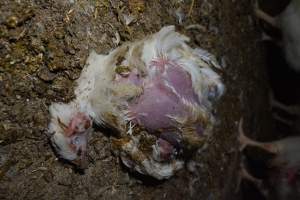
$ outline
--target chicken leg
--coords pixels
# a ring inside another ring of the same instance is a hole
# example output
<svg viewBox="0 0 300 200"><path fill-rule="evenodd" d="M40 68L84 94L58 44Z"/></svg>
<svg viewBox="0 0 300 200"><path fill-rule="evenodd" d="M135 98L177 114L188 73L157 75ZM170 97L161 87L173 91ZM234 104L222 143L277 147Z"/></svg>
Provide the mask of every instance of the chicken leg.
<svg viewBox="0 0 300 200"><path fill-rule="evenodd" d="M243 119L241 119L239 123L239 125L238 129L239 135L238 139L240 143L240 151L241 151L248 146L252 146L260 148L265 150L271 153L277 154L279 150L277 145L272 143L265 142L260 142L253 140L246 136L244 132L242 127L243 125Z"/></svg>
<svg viewBox="0 0 300 200"><path fill-rule="evenodd" d="M271 25L274 27L279 28L278 23L276 17L273 17L263 11L259 8L258 2L255 2L254 11L255 16Z"/></svg>

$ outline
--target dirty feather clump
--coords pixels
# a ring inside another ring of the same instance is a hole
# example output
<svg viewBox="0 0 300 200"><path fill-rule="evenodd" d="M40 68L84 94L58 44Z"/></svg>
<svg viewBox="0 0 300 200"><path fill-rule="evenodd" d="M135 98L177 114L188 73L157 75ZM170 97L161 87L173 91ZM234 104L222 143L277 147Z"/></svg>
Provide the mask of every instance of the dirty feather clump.
<svg viewBox="0 0 300 200"><path fill-rule="evenodd" d="M127 167L142 174L149 175L158 179L167 179L184 166L184 162L192 153L201 148L211 134L213 125L215 121L212 112L214 103L224 94L224 86L219 75L213 69L220 68L214 56L199 48L194 49L187 45L189 38L175 31L174 26L166 26L156 33L134 42L128 42L117 48L107 55L99 55L94 52L90 54L85 67L77 83L75 90L76 98L68 104L54 103L50 106L51 121L49 125L49 132L54 134L50 138L56 151L61 157L81 166L86 166L87 138L92 136L92 123L119 131L119 136L112 139L112 147Z"/></svg>

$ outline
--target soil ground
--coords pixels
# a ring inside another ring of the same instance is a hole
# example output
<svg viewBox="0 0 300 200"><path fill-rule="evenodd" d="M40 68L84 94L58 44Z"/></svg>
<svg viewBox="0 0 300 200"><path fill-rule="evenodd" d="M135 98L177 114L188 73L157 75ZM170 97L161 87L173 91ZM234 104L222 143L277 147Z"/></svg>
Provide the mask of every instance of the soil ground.
<svg viewBox="0 0 300 200"><path fill-rule="evenodd" d="M0 0L0 183L0 199L163 199L232 199L240 197L235 193L239 162L239 155L237 145L237 123L242 115L252 127L246 131L259 133L267 130L268 108L267 99L268 89L267 80L261 57L263 48L260 43L255 20L252 16L252 2L248 0L239 1L229 0L166 0L137 0L119 1L113 0L91 1L77 0L46 1L36 0ZM199 46L215 54L224 67L221 73L227 88L226 93L216 108L218 123L214 131L214 136L205 151L196 155L193 162L186 169L182 170L169 180L161 182L156 181L130 173L111 152L110 137L97 131L90 142L89 156L90 162L88 169L80 173L70 165L58 160L50 147L47 135L47 125L49 121L48 105L52 102L69 102L73 97L74 80L79 76L91 49L101 53L107 53L112 49L126 41L131 41L157 31L163 26L175 24L178 31L192 37L191 45ZM136 19L127 25L124 16L130 14Z"/></svg>

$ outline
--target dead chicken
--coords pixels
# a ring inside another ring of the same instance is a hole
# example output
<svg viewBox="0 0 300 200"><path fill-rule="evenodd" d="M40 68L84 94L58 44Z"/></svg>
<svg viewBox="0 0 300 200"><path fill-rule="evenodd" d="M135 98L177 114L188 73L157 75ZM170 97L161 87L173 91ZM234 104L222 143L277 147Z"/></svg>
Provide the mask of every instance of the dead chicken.
<svg viewBox="0 0 300 200"><path fill-rule="evenodd" d="M97 74L93 73L99 68L94 59L99 59L93 51L87 60L87 64L89 67L85 67L80 77L77 81L77 86L75 90L76 98L71 102L67 104L61 103L52 103L49 108L49 111L51 116L51 120L48 127L48 131L51 137L51 142L57 154L62 158L72 162L77 165L81 168L85 168L87 165L86 153L87 151L87 141L89 136L92 131L92 126L93 120L92 120L95 115L91 107L89 100L91 93L94 89Z"/></svg>
<svg viewBox="0 0 300 200"><path fill-rule="evenodd" d="M286 59L290 67L297 71L300 71L300 0L291 0L287 7L286 7L282 13L275 17L270 16L258 8L256 8L255 12L256 16L257 16L273 26L281 29L283 37L283 46Z"/></svg>
<svg viewBox="0 0 300 200"><path fill-rule="evenodd" d="M113 139L112 145L125 165L135 171L160 179L170 178L175 172L183 167L186 152L192 152L201 147L211 132L214 119L212 114L213 104L225 91L219 75L212 70L213 67L219 68L217 61L211 54L199 48L193 49L186 44L189 38L176 32L174 26L168 26L163 28L158 32L141 40L125 44L114 50L108 55L98 55L92 52L84 71L78 81L78 85L75 91L76 99L62 108L60 104L54 104L50 109L52 120L49 129L55 132L53 139L54 146L58 146L58 154L67 159L76 159L75 155L82 155L82 151L69 155L73 148L69 138L68 129L75 129L76 134L80 128L80 136L86 136L91 128L91 123L86 123L92 120L99 125L116 129L120 134L118 138ZM77 117L78 114L86 117Z"/></svg>
<svg viewBox="0 0 300 200"><path fill-rule="evenodd" d="M277 198L280 199L296 199L293 197L300 197L300 182L298 174L300 167L300 137L288 137L277 141L269 142L259 142L251 139L245 136L242 126L243 123L241 119L239 126L239 141L241 145L241 150L248 146L258 147L270 153L274 154L275 157L269 162L269 166L270 170L268 183L273 187L274 192L269 193L270 196L275 195L271 199ZM262 186L262 181L259 185L260 180L252 176L247 173L251 178L247 180L255 180L253 181L259 188L263 194L268 194L265 190L264 186Z"/></svg>

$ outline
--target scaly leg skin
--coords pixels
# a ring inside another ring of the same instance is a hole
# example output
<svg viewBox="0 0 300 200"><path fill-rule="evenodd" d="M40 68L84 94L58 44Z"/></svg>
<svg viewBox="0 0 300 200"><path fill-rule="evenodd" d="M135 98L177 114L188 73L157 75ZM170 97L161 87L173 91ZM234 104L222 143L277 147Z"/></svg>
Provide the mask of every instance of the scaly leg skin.
<svg viewBox="0 0 300 200"><path fill-rule="evenodd" d="M257 188L262 188L263 182L261 179L256 178L248 172L249 171L245 168L244 164L241 164L239 172L238 182L237 185L237 190L235 191L238 191L240 187L241 183L243 179L249 181L254 184Z"/></svg>
<svg viewBox="0 0 300 200"><path fill-rule="evenodd" d="M258 4L257 0L255 3L254 10L255 16L264 21L268 23L274 27L279 28L278 24L277 23L276 18L269 15L260 9L258 5Z"/></svg>
<svg viewBox="0 0 300 200"><path fill-rule="evenodd" d="M237 182L237 186L235 192L237 193L240 189L240 185L241 187L242 180L246 180L254 184L256 188L260 191L263 196L266 197L268 196L268 190L267 192L264 188L263 182L262 180L255 177L249 173L245 166L243 162L242 162L240 166L239 175Z"/></svg>
<svg viewBox="0 0 300 200"><path fill-rule="evenodd" d="M298 115L299 117L300 113L300 108L299 106L295 106L291 105L292 106L286 105L278 101L273 97L271 95L270 99L270 103L272 107L275 107L280 109L292 115Z"/></svg>
<svg viewBox="0 0 300 200"><path fill-rule="evenodd" d="M285 119L285 118L280 116L280 115L276 113L272 113L272 115L273 119L278 121L284 124L289 126L293 126L294 124L292 120Z"/></svg>
<svg viewBox="0 0 300 200"><path fill-rule="evenodd" d="M268 143L258 142L249 138L245 135L242 126L243 128L243 119L241 119L239 123L239 125L238 129L239 135L238 139L240 143L240 151L241 151L248 146L252 146L260 148L265 150L271 153L275 153L274 154L278 153L278 150L276 145L271 143Z"/></svg>

